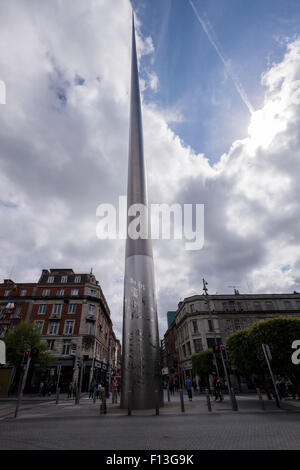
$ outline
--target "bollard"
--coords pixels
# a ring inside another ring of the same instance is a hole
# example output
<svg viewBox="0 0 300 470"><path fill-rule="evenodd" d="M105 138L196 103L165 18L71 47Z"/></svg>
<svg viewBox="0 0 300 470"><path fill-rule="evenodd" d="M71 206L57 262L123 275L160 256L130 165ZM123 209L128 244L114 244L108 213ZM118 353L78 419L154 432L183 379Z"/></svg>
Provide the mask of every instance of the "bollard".
<svg viewBox="0 0 300 470"><path fill-rule="evenodd" d="M262 410L265 410L265 406L261 392L260 388L256 388L257 393L259 398L259 402L260 400Z"/></svg>
<svg viewBox="0 0 300 470"><path fill-rule="evenodd" d="M132 412L131 408L132 404L131 401L132 395L132 391L128 391L128 416L131 416L131 410Z"/></svg>
<svg viewBox="0 0 300 470"><path fill-rule="evenodd" d="M232 408L233 411L238 411L238 406L237 401L235 395L234 389L232 387L230 390L231 394Z"/></svg>
<svg viewBox="0 0 300 470"><path fill-rule="evenodd" d="M184 406L183 390L181 388L179 392L180 394L181 410L183 412L185 411Z"/></svg>
<svg viewBox="0 0 300 470"><path fill-rule="evenodd" d="M156 389L155 392L155 403L156 411L156 415L159 415L159 393Z"/></svg>
<svg viewBox="0 0 300 470"><path fill-rule="evenodd" d="M207 389L206 400L207 398L207 403L208 411L211 412L212 410L211 408L211 404L209 392Z"/></svg>
<svg viewBox="0 0 300 470"><path fill-rule="evenodd" d="M103 413L105 414L107 413L106 400L106 394L104 391L103 398Z"/></svg>

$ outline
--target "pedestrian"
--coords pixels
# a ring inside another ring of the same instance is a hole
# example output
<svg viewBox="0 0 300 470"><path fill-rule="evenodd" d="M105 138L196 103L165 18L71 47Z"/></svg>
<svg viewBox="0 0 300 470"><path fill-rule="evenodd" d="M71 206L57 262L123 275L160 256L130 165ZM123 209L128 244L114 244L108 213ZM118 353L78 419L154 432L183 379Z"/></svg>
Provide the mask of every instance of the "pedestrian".
<svg viewBox="0 0 300 470"><path fill-rule="evenodd" d="M103 396L104 388L102 383L99 383L98 386L98 396L99 400L103 400Z"/></svg>
<svg viewBox="0 0 300 470"><path fill-rule="evenodd" d="M186 387L189 399L189 401L192 401L192 386L193 386L192 382L188 376L185 382Z"/></svg>
<svg viewBox="0 0 300 470"><path fill-rule="evenodd" d="M223 401L223 397L221 391L222 385L220 379L217 377L219 376L214 375L213 377L212 384L213 390L214 388L215 401L217 401L219 397L219 401L221 402Z"/></svg>
<svg viewBox="0 0 300 470"><path fill-rule="evenodd" d="M43 387L44 385L43 381L41 381L39 387L39 395L42 396Z"/></svg>
<svg viewBox="0 0 300 470"><path fill-rule="evenodd" d="M93 398L95 387L95 383L92 381L89 388L89 398Z"/></svg>
<svg viewBox="0 0 300 470"><path fill-rule="evenodd" d="M171 380L169 384L169 390L171 395L174 395L174 384L172 380Z"/></svg>
<svg viewBox="0 0 300 470"><path fill-rule="evenodd" d="M112 404L117 404L117 398L118 394L117 392L118 386L118 382L115 376L114 378L111 385L112 385Z"/></svg>
<svg viewBox="0 0 300 470"><path fill-rule="evenodd" d="M72 382L70 382L68 386L68 393L67 398L72 398L72 391L73 385L72 387Z"/></svg>

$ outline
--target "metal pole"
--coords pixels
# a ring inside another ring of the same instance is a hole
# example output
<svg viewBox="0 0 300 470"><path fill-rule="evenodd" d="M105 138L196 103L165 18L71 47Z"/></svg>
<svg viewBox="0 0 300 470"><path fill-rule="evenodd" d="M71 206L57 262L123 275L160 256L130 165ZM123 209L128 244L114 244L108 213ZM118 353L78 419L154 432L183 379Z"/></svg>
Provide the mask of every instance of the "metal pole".
<svg viewBox="0 0 300 470"><path fill-rule="evenodd" d="M132 404L132 392L130 389L128 392L128 416L131 416L131 414L132 408L131 410Z"/></svg>
<svg viewBox="0 0 300 470"><path fill-rule="evenodd" d="M159 415L159 393L156 389L155 392L155 401L156 411L156 415Z"/></svg>
<svg viewBox="0 0 300 470"><path fill-rule="evenodd" d="M31 359L31 358L29 355L25 368L23 365L23 372L20 379L20 385L19 389L17 405L16 406L15 413L14 417L16 418L18 414L19 406L20 406L23 393L23 390L25 386L28 372Z"/></svg>
<svg viewBox="0 0 300 470"><path fill-rule="evenodd" d="M57 373L58 375L57 379L56 394L56 404L58 404L59 400L59 385L61 370L61 365L62 364L58 365L58 369Z"/></svg>
<svg viewBox="0 0 300 470"><path fill-rule="evenodd" d="M168 398L168 402L170 402L170 393L169 384L168 382L167 394Z"/></svg>
<svg viewBox="0 0 300 470"><path fill-rule="evenodd" d="M275 391L275 398L277 407L280 408L280 400L276 384L271 367L268 356L266 351L265 344L262 344L262 347L265 357L269 370L274 387Z"/></svg>
<svg viewBox="0 0 300 470"><path fill-rule="evenodd" d="M233 388L230 387L230 385L227 370L222 350L221 348L221 354L222 362L226 378L228 391L230 399L231 399L232 406L232 410L237 411L237 404Z"/></svg>
<svg viewBox="0 0 300 470"><path fill-rule="evenodd" d="M81 358L80 362L78 375L77 384L77 390L75 402L76 405L79 404L80 399L81 387L82 381L83 363Z"/></svg>
<svg viewBox="0 0 300 470"><path fill-rule="evenodd" d="M207 283L204 278L203 281L203 289L207 297L206 302L207 302L208 310L211 322L212 330L214 335L214 339L215 345L218 345L214 323L211 312L210 307L210 303L208 297L208 290L206 286L207 284ZM217 361L217 359L214 353L213 354L215 358L215 364L218 378L219 376L220 378L219 371Z"/></svg>
<svg viewBox="0 0 300 470"><path fill-rule="evenodd" d="M180 394L180 399L181 407L181 411L183 412L185 411L184 404L183 390L181 388L179 392Z"/></svg>
<svg viewBox="0 0 300 470"><path fill-rule="evenodd" d="M232 407L233 411L238 411L238 406L237 401L235 395L234 388L231 388L231 395Z"/></svg>
<svg viewBox="0 0 300 470"><path fill-rule="evenodd" d="M208 409L209 413L210 412L212 411L211 407L211 403L210 398L209 391L207 388L206 397Z"/></svg>

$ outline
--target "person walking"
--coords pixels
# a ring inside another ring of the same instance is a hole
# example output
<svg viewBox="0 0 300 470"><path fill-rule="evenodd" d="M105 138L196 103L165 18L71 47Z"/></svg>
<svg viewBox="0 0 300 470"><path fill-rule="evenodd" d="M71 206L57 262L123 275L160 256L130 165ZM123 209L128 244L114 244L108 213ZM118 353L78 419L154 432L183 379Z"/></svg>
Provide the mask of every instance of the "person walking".
<svg viewBox="0 0 300 470"><path fill-rule="evenodd" d="M171 395L174 395L174 384L172 380L171 380L169 384L169 390Z"/></svg>
<svg viewBox="0 0 300 470"><path fill-rule="evenodd" d="M222 385L220 379L217 377L219 376L214 375L213 378L212 382L212 386L214 391L215 399L215 401L217 401L218 397L220 402L224 400L223 399L221 391Z"/></svg>
<svg viewBox="0 0 300 470"><path fill-rule="evenodd" d="M95 385L94 381L92 381L89 388L89 398L93 398L94 393L95 389Z"/></svg>
<svg viewBox="0 0 300 470"><path fill-rule="evenodd" d="M117 400L118 392L117 393L118 387L118 382L116 378L117 377L114 377L112 383L111 382L112 388L112 404L117 404Z"/></svg>
<svg viewBox="0 0 300 470"><path fill-rule="evenodd" d="M192 401L192 386L193 386L192 382L188 376L185 382L186 387L189 399L189 401Z"/></svg>
<svg viewBox="0 0 300 470"><path fill-rule="evenodd" d="M68 385L68 393L67 398L69 398L67 399L72 398L72 391L73 385L72 387L72 383L71 381Z"/></svg>

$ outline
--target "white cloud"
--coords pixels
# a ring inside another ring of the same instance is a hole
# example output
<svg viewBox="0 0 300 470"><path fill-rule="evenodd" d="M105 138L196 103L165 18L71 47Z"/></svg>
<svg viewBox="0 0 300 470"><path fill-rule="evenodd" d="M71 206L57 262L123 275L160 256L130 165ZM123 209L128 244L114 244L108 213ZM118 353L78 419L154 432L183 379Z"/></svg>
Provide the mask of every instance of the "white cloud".
<svg viewBox="0 0 300 470"><path fill-rule="evenodd" d="M1 276L6 277L11 271L14 279L20 282L37 279L42 268L70 266L79 271L89 271L91 266L100 282L110 306L114 325L121 337L124 255L124 241L99 241L95 234L97 205L102 202L117 203L119 195L125 194L127 169L131 31L131 6L128 0L72 1L72 7L66 2L19 1L18 4L5 0L6 16L0 18L1 35L0 78L7 84L7 105L0 107L1 117L0 135L1 141L0 160ZM166 327L166 311L175 309L180 298L202 290L202 277L207 277L211 291L223 292L234 282L240 285L241 293L249 289L263 291L299 290L300 268L299 184L300 172L299 150L300 146L299 105L295 99L300 69L300 39L288 45L287 53L279 64L275 64L263 75L262 82L266 89L264 107L252 114L248 137L233 143L228 153L221 156L219 162L212 166L203 154L196 154L169 128L169 122L185 119L178 109L161 109L153 104L143 104L143 122L150 200L154 202L205 203L205 249L195 253L184 251L184 241L154 241L154 248L161 335ZM138 36L139 55L154 53L152 39ZM154 73L150 72L150 85L154 91L159 83Z"/></svg>

